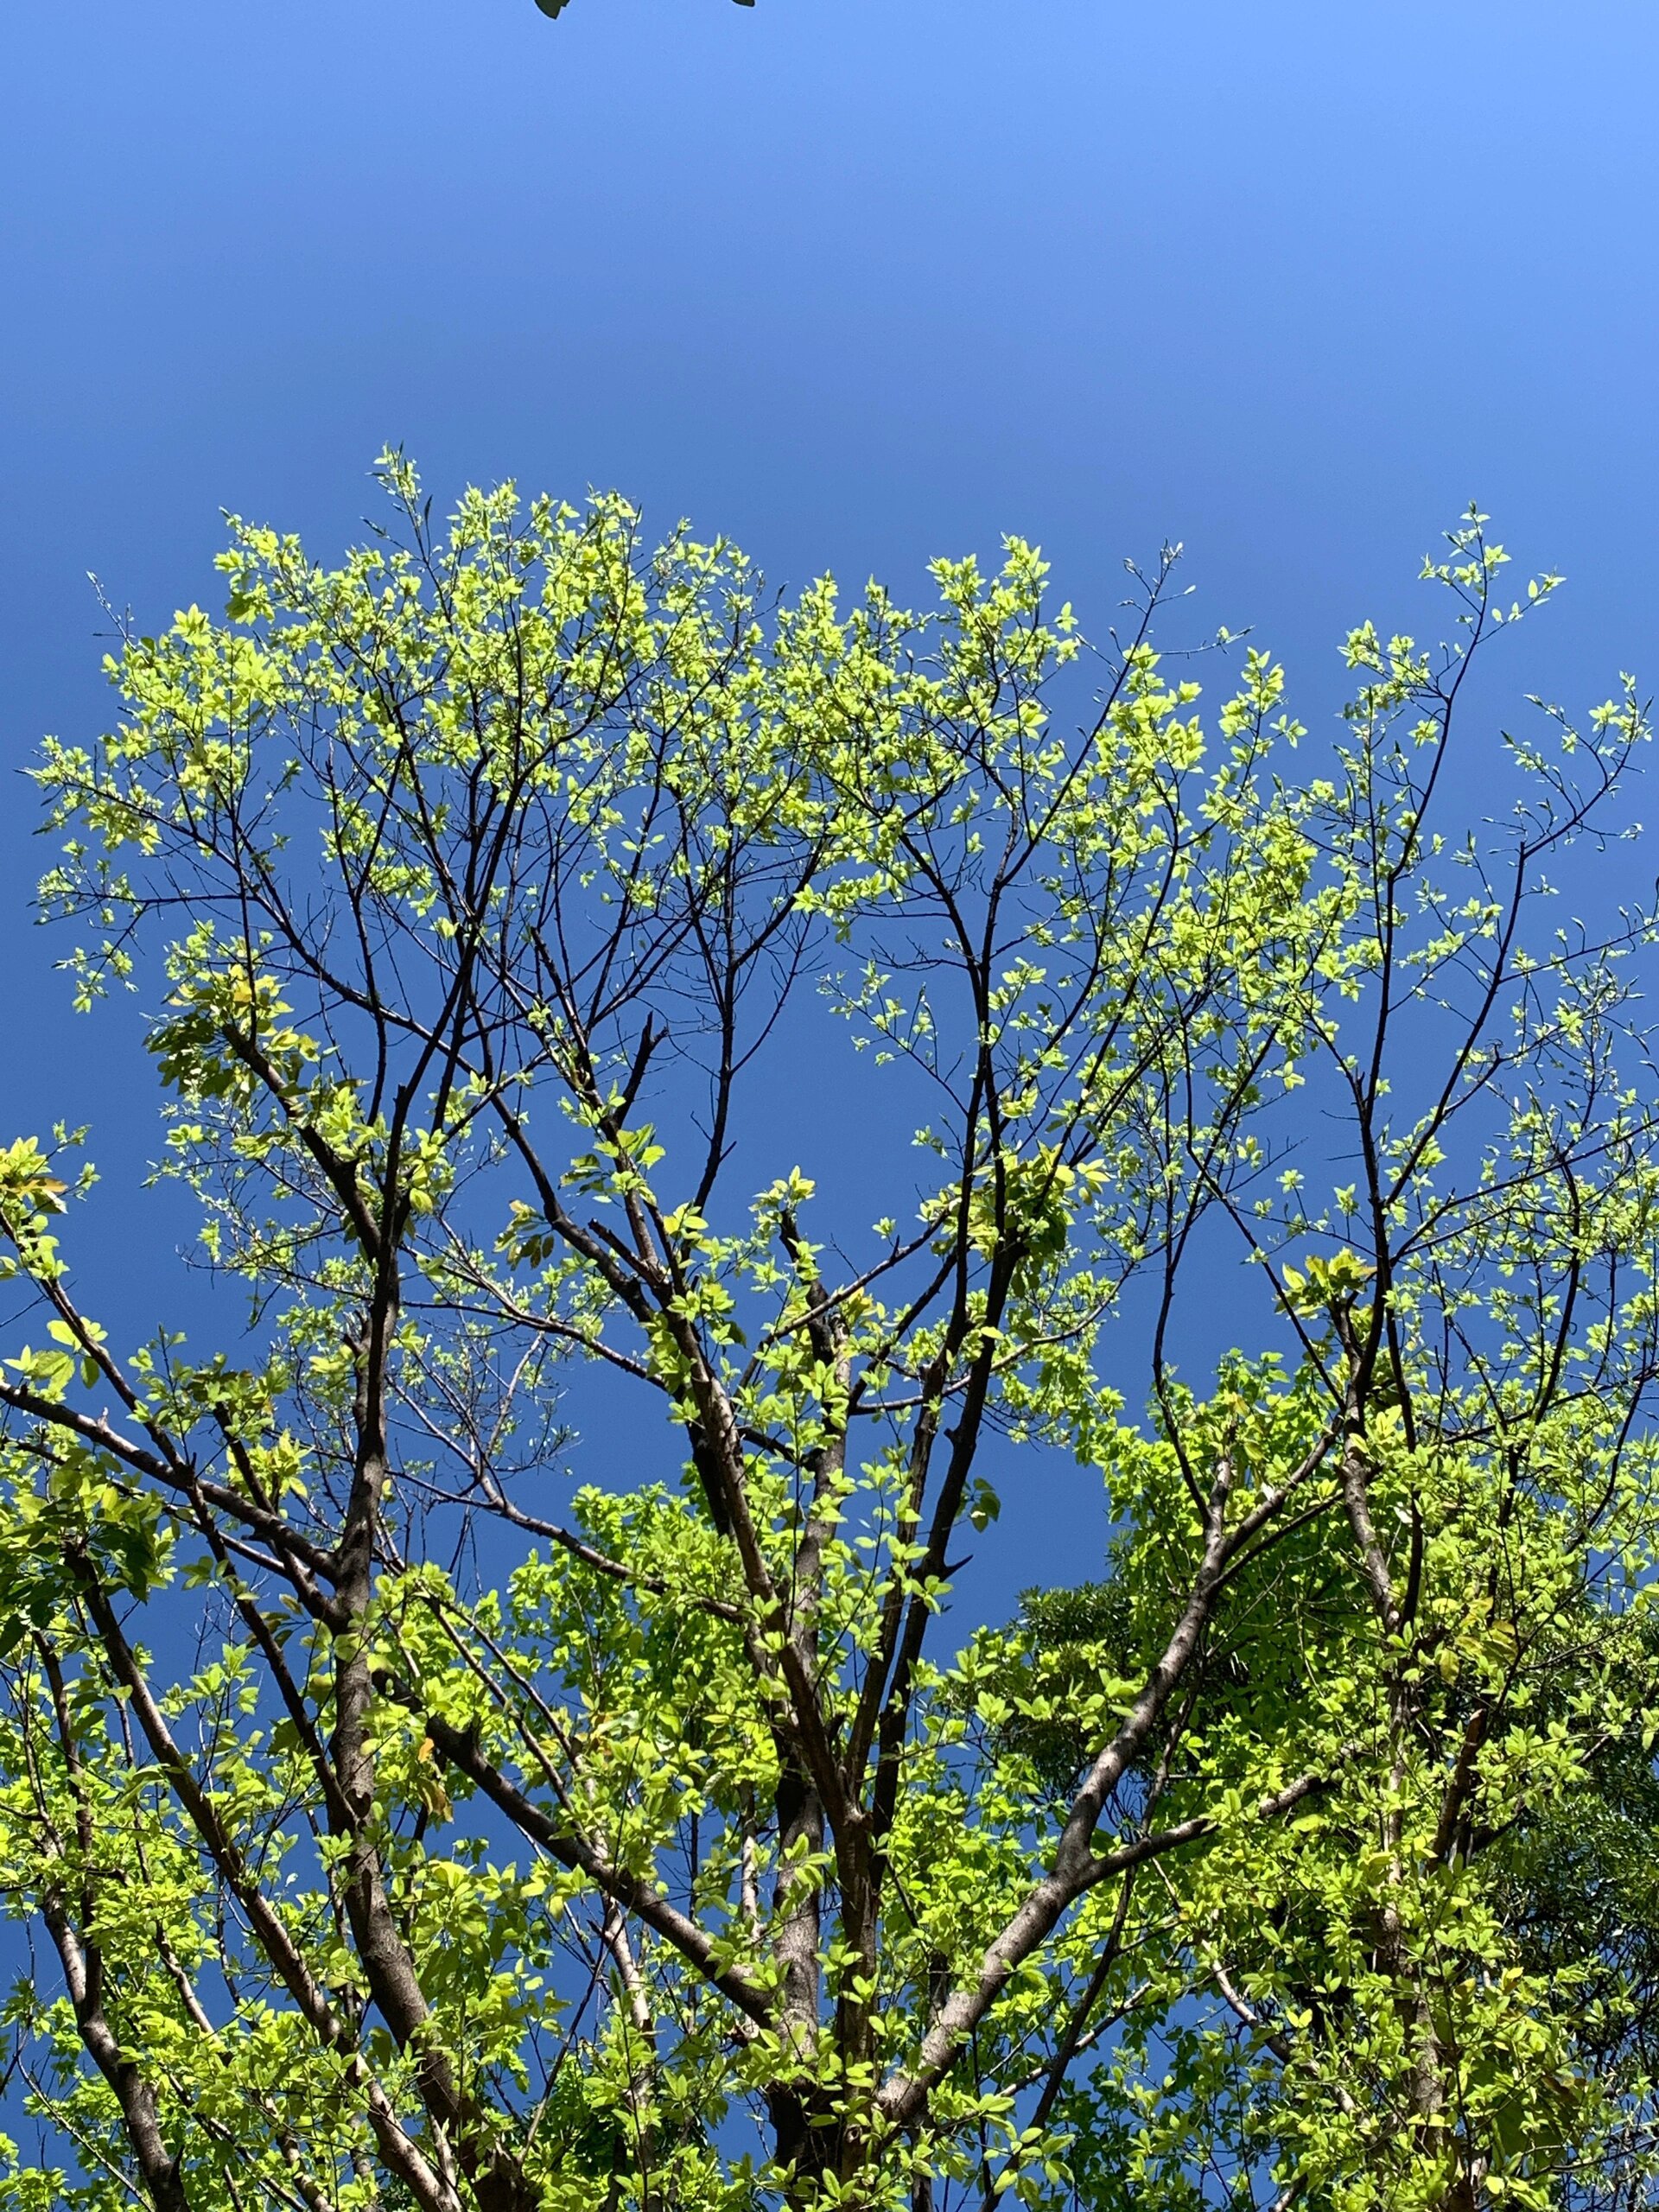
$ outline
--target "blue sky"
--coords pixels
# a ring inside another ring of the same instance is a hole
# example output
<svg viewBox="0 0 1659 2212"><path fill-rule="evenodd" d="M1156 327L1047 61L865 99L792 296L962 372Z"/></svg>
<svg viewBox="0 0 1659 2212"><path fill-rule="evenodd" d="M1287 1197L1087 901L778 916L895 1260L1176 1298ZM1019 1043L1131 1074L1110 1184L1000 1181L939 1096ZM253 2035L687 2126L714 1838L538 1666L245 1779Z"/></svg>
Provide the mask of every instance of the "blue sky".
<svg viewBox="0 0 1659 2212"><path fill-rule="evenodd" d="M598 481L741 537L780 582L830 566L913 584L924 557L1020 530L1041 537L1082 606L1110 599L1119 556L1182 537L1207 609L1324 665L1338 625L1395 591L1439 524L1477 493L1520 547L1571 572L1564 666L1642 658L1656 594L1655 232L1659 16L1642 1L1564 8L1506 0L1318 6L979 0L577 0L551 25L525 0L86 0L69 10L13 0L0 27L0 452L3 745L22 760L41 727L80 728L97 709L89 567L148 619L204 589L221 504L269 515L335 545L365 507L365 468L383 441L406 442L438 490L500 472L576 493Z"/></svg>
<svg viewBox="0 0 1659 2212"><path fill-rule="evenodd" d="M1205 622L1249 625L1287 657L1310 720L1338 696L1338 639L1360 613L1414 620L1414 568L1440 526L1478 496L1522 560L1565 569L1572 588L1534 638L1516 683L1579 702L1605 696L1621 666L1659 672L1659 426L1654 403L1659 14L1644 0L1120 5L1114 0L575 0L553 25L527 0L10 1L0 35L0 753L17 771L43 729L84 736L105 711L89 569L149 626L210 593L222 505L299 529L332 556L371 504L366 467L383 442L407 444L441 501L468 477L625 488L664 527L681 513L739 537L780 583L830 569L918 593L926 556L1036 536L1087 622L1104 626L1128 555L1181 538ZM73 1022L24 908L35 865L27 787L13 780L0 821L8 1126L89 1118L111 1180L100 1231L135 1319L160 1319L166 1274L142 1268L132 1174L154 1147L143 1065L114 1052L118 1028Z"/></svg>

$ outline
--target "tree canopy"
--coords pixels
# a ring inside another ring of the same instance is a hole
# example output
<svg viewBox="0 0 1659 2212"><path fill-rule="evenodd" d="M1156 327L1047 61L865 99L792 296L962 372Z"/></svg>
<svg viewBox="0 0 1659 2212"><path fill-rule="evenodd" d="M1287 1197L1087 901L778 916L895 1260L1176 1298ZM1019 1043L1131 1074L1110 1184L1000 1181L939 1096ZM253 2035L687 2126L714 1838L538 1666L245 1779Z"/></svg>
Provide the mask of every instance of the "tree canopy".
<svg viewBox="0 0 1659 2212"><path fill-rule="evenodd" d="M9 2006L19 2139L0 2201L18 2207L702 2212L817 2208L1624 2206L1647 2189L1658 1969L1655 1073L1639 1015L1647 920L1605 866L1647 721L1632 683L1580 721L1539 706L1503 733L1471 673L1558 582L1505 593L1503 552L1471 513L1427 571L1453 642L1352 632L1352 698L1333 743L1309 740L1267 652L1160 658L1173 555L1134 578L1127 628L1090 645L1031 545L934 565L929 612L819 582L777 600L730 543L645 540L632 507L470 491L438 525L408 463L386 456L390 523L333 569L272 529L232 522L219 619L193 607L111 658L119 717L96 743L48 742L37 774L59 855L42 887L79 1003L139 989L167 1116L162 1168L200 1204L200 1262L247 1300L219 1343L112 1344L71 1255L87 1166L70 1131L0 1152L12 1348L0 1375L0 1866L43 1964ZM965 1561L995 1554L1001 1491L1040 1488L1064 1455L1102 1484L1111 1535L988 1626L963 1610ZM805 1143L839 1097L870 1118L821 1196ZM1195 673L1233 671L1212 714Z"/></svg>

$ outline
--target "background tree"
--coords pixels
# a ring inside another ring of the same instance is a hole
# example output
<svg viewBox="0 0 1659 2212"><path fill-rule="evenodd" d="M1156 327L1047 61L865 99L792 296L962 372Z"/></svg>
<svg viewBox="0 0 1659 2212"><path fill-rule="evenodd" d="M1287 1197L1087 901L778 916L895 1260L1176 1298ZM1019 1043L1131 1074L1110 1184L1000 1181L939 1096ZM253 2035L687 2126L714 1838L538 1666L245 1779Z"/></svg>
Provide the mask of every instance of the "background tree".
<svg viewBox="0 0 1659 2212"><path fill-rule="evenodd" d="M18 2078L63 2149L4 2184L16 2204L575 2209L1277 2199L1351 2206L1625 2199L1646 2174L1652 1936L1654 1113L1630 956L1649 925L1535 926L1550 879L1607 836L1644 721L1634 693L1507 748L1519 810L1484 838L1437 821L1471 664L1500 626L1500 553L1471 516L1434 569L1464 627L1440 655L1359 629L1344 741L1297 781L1279 671L1254 652L1211 737L1150 642L1171 561L1147 578L1080 724L1084 643L1019 541L996 575L942 561L931 616L818 584L777 603L726 543L643 545L633 510L468 493L444 531L391 455L395 528L329 571L272 531L232 524L222 622L193 607L113 660L122 719L93 748L49 745L40 776L63 850L43 897L78 925L81 1001L165 964L151 1047L171 1102L165 1166L200 1199L207 1262L251 1295L247 1331L202 1357L173 1335L120 1356L71 1278L55 1224L86 1175L67 1136L0 1156L8 1270L37 1319L7 1367L0 1839L7 1899L56 1959L12 2004ZM1048 1446L1102 1471L1116 1535L1094 1581L1034 1596L1007 1630L952 1637L946 1599L1009 1473ZM843 1051L870 1065L867 1189L820 1222L789 1117ZM1236 1351L1198 1389L1173 1363L1224 1306ZM592 1480L565 1482L575 1398ZM912 1155L881 1133L924 1115Z"/></svg>

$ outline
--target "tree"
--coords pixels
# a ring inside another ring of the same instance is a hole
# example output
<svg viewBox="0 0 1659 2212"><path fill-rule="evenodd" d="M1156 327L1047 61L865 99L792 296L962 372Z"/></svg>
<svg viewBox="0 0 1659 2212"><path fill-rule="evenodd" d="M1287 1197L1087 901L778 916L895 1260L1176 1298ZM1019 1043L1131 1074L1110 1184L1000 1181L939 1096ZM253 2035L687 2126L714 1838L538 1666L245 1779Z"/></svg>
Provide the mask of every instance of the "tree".
<svg viewBox="0 0 1659 2212"><path fill-rule="evenodd" d="M633 509L468 493L446 531L392 454L393 527L330 570L273 531L232 522L222 621L193 607L112 658L121 719L94 747L49 743L38 775L61 850L42 899L73 926L78 1001L165 976L149 1044L170 1100L163 1168L200 1201L203 1262L251 1299L246 1330L199 1354L175 1333L120 1355L71 1274L59 1224L90 1175L68 1134L0 1154L8 1273L37 1318L5 1369L0 1847L8 1904L56 1961L12 2002L16 2075L55 2145L4 2184L13 2204L586 2209L1268 2202L1350 2208L1632 2201L1647 2171L1657 1902L1649 1866L1656 1717L1653 1082L1637 1017L1643 915L1548 927L1550 889L1610 839L1645 719L1631 685L1588 720L1505 740L1518 809L1483 839L1448 816L1471 667L1556 582L1504 612L1499 550L1471 514L1431 570L1463 625L1452 649L1351 634L1357 694L1334 755L1298 778L1281 671L1254 650L1211 735L1152 644L1173 556L1135 583L1132 626L1093 664L1033 549L936 565L933 614L818 584L775 602L729 544L643 544ZM1007 1628L952 1633L950 1585L1046 1450L1101 1471L1115 1533L1084 1583L1033 1592ZM871 1117L859 1189L830 1207L794 1157L804 1102L846 1054ZM1219 1314L1237 1350L1198 1382Z"/></svg>

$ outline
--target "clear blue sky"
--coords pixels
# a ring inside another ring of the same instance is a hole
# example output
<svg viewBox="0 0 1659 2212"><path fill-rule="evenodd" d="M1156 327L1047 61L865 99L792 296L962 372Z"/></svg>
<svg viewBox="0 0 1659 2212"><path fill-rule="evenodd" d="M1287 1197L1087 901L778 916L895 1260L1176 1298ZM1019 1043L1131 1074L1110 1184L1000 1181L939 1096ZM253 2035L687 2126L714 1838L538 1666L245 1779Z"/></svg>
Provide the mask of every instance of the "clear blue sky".
<svg viewBox="0 0 1659 2212"><path fill-rule="evenodd" d="M1565 569L1572 590L1532 645L1527 682L1573 701L1605 696L1618 667L1659 671L1659 420L1654 404L1659 12L1649 1L1283 0L574 0L556 25L524 0L8 0L0 32L0 752L20 768L41 730L86 734L104 711L89 569L148 626L210 592L221 505L300 529L332 556L369 504L365 470L383 442L404 442L442 500L465 479L512 474L536 488L620 485L664 526L682 512L740 537L781 583L830 567L918 591L922 561L1019 531L1044 541L1066 591L1098 626L1116 595L1121 557L1181 537L1206 620L1256 630L1289 658L1313 705L1334 696L1338 637L1362 613L1411 620L1414 562L1472 495L1525 559ZM154 1146L142 1066L63 1013L45 939L20 934L30 875L27 788L11 781L0 829L6 1128L87 1117L117 1185ZM124 1237L136 1216L124 1198L103 1217Z"/></svg>
<svg viewBox="0 0 1659 2212"><path fill-rule="evenodd" d="M1081 604L1110 596L1117 558L1179 536L1216 620L1253 621L1299 659L1325 655L1339 624L1398 588L1440 523L1477 493L1521 548L1570 571L1573 664L1652 661L1659 459L1654 365L1659 16L1648 0L1211 4L1081 0L574 0L556 25L524 0L11 0L0 20L0 712L8 755L97 713L87 568L149 619L205 590L221 504L296 524L332 549L365 507L365 467L383 441L406 442L438 490L506 471L542 486L623 486L665 523L681 512L741 537L780 582L830 565L914 585L923 557L1019 530L1041 537Z"/></svg>

